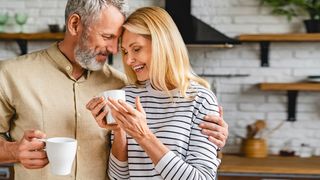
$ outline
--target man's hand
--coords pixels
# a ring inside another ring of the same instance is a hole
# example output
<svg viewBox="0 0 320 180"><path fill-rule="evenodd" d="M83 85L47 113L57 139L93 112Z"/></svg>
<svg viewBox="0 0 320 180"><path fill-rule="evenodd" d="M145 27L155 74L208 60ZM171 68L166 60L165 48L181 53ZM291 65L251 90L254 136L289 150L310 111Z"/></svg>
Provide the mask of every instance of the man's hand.
<svg viewBox="0 0 320 180"><path fill-rule="evenodd" d="M228 125L223 119L223 110L221 106L220 107L220 117L212 115L208 115L204 117L204 120L209 121L211 122L205 122L200 124L200 126L202 129L202 133L209 136L210 137L208 137L211 142L215 144L220 148L222 148L225 146L227 138L228 138Z"/></svg>
<svg viewBox="0 0 320 180"><path fill-rule="evenodd" d="M120 130L120 127L116 124L107 124L106 119L107 114L109 113L107 109L106 107L105 109L106 103L104 97L94 97L86 104L86 108L90 111L95 120L100 127L103 128L116 131L116 130Z"/></svg>
<svg viewBox="0 0 320 180"><path fill-rule="evenodd" d="M31 169L35 169L42 168L48 164L48 161L47 156L45 151L43 150L45 145L44 142L38 140L36 139L41 139L46 137L46 135L40 131L38 130L27 130L29 131L25 131L23 138L18 143L17 141L16 147L13 152L16 159L26 168Z"/></svg>

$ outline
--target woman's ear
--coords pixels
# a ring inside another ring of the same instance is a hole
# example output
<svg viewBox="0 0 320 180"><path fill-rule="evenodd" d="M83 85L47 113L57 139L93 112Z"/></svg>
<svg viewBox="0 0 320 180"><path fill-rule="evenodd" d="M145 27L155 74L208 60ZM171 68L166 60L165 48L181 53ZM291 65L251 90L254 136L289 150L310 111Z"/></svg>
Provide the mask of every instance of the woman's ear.
<svg viewBox="0 0 320 180"><path fill-rule="evenodd" d="M75 36L78 35L81 30L82 25L81 21L81 17L77 14L73 13L75 14L73 14L69 17L67 22L68 24L67 28L70 33L70 34Z"/></svg>

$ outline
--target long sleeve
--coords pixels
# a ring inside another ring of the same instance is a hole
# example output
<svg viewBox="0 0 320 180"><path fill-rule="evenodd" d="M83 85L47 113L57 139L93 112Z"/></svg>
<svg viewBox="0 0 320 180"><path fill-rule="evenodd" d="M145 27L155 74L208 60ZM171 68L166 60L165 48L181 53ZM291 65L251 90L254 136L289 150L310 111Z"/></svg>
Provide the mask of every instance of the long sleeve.
<svg viewBox="0 0 320 180"><path fill-rule="evenodd" d="M112 150L110 150L110 153L108 167L108 175L111 180L116 179L130 179L129 173L128 162L129 161L121 161L116 158L112 153ZM113 131L111 133L111 142L113 146L114 140L114 136L115 138Z"/></svg>
<svg viewBox="0 0 320 180"><path fill-rule="evenodd" d="M212 92L202 89L201 89L194 101L194 107L190 138L187 151L187 155L185 159L183 159L172 151L170 151L162 157L162 158L158 163L155 168L160 175L164 179L172 180L179 179L190 179L194 180L201 179L206 180L215 178L217 169L221 161L217 157L217 146L209 141L207 136L202 134L199 125L203 120L204 116L208 114L214 114L218 116L219 112L216 99Z"/></svg>
<svg viewBox="0 0 320 180"><path fill-rule="evenodd" d="M125 162L120 161L110 152L109 162L108 169L108 174L111 180L112 179L129 179L130 175L129 177L128 161L123 161Z"/></svg>

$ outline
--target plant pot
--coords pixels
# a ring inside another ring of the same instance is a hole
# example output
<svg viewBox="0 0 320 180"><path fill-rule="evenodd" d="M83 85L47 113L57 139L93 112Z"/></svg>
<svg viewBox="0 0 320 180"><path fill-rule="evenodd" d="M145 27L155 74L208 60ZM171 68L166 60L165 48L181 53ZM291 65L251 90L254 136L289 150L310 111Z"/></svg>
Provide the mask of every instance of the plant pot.
<svg viewBox="0 0 320 180"><path fill-rule="evenodd" d="M256 158L262 158L267 157L268 153L267 143L266 143L265 139L254 139L248 138L250 139L243 139L242 144L241 150L245 157Z"/></svg>
<svg viewBox="0 0 320 180"><path fill-rule="evenodd" d="M306 29L307 33L319 33L320 31L320 20L304 20L304 22Z"/></svg>

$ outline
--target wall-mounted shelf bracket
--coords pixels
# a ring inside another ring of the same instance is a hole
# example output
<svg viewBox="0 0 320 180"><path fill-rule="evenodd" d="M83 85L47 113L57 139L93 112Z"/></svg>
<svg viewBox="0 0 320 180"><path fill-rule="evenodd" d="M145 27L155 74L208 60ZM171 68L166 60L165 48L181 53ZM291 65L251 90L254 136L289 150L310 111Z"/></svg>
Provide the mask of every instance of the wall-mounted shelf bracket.
<svg viewBox="0 0 320 180"><path fill-rule="evenodd" d="M16 39L16 41L20 49L21 56L22 55L27 54L28 50L28 41L23 39Z"/></svg>
<svg viewBox="0 0 320 180"><path fill-rule="evenodd" d="M319 42L320 40L320 33L287 33L285 34L243 34L239 35L238 40L241 42L253 42L260 43L260 52L261 66L264 67L268 67L269 65L269 50L270 42Z"/></svg>
<svg viewBox="0 0 320 180"><path fill-rule="evenodd" d="M297 99L299 90L300 91L320 91L320 83L299 82L298 82L294 83L260 83L260 89L264 91L286 91L288 100L287 103L288 121L296 121Z"/></svg>
<svg viewBox="0 0 320 180"><path fill-rule="evenodd" d="M108 57L108 63L109 65L113 65L113 55L111 53Z"/></svg>
<svg viewBox="0 0 320 180"><path fill-rule="evenodd" d="M268 41L261 41L260 44L260 54L261 66L264 67L269 67L269 54L270 42Z"/></svg>
<svg viewBox="0 0 320 180"><path fill-rule="evenodd" d="M291 121L296 121L296 111L297 103L298 91L297 91L291 90L293 91L287 91L288 103L288 108L287 106L288 114L288 119L286 120Z"/></svg>

